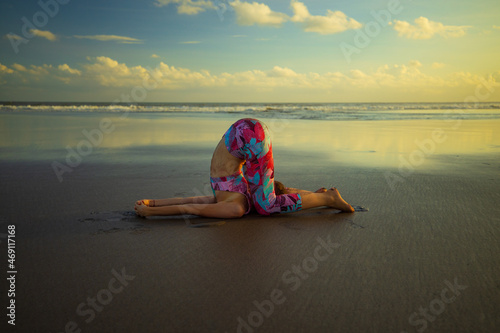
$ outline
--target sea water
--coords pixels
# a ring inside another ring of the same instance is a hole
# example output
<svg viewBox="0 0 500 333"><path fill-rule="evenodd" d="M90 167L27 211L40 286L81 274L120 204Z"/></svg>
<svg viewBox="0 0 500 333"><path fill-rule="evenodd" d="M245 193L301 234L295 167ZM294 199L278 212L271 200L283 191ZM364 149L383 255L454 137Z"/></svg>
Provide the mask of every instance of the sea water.
<svg viewBox="0 0 500 333"><path fill-rule="evenodd" d="M54 103L44 102L40 103L18 102L5 103L0 103L0 113L39 112L53 112L68 113L85 112L144 113L161 113L167 115L181 114L194 116L211 115L229 115L233 114L261 118L303 119L318 120L399 120L422 119L500 119L500 102L480 103L289 103L170 103L109 104L103 103Z"/></svg>

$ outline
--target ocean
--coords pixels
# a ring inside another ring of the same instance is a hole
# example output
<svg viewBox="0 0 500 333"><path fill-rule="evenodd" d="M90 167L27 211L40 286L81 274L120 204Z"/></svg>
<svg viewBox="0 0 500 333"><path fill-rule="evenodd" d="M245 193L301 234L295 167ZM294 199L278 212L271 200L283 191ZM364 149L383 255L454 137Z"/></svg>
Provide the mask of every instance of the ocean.
<svg viewBox="0 0 500 333"><path fill-rule="evenodd" d="M70 113L155 113L169 115L184 115L197 116L210 115L235 116L239 114L243 117L292 119L329 120L391 120L434 119L438 120L449 119L477 120L500 119L500 102L472 103L149 103L125 104L63 102L0 102L0 113L47 112Z"/></svg>

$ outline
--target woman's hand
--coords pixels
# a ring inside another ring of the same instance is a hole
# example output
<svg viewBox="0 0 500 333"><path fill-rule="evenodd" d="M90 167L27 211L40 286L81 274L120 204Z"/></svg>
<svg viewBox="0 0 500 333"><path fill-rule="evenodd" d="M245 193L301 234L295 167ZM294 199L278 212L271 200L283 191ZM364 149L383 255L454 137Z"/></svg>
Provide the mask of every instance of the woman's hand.
<svg viewBox="0 0 500 333"><path fill-rule="evenodd" d="M149 200L145 199L137 201L136 201L134 209L137 215L143 217L145 217L149 215L149 209L148 204L149 206Z"/></svg>

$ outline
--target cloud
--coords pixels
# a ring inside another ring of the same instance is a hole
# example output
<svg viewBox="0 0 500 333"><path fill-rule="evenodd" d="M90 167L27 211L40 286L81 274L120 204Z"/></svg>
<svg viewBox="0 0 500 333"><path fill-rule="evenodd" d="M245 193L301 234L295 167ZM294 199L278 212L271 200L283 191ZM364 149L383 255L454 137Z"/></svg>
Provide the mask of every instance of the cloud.
<svg viewBox="0 0 500 333"><path fill-rule="evenodd" d="M14 73L14 70L11 69L4 65L0 63L0 73L5 73L10 74Z"/></svg>
<svg viewBox="0 0 500 333"><path fill-rule="evenodd" d="M161 57L156 54L152 54L151 57L152 58L159 58Z"/></svg>
<svg viewBox="0 0 500 333"><path fill-rule="evenodd" d="M417 68L422 67L422 65L420 61L416 60L411 60L409 63L409 67Z"/></svg>
<svg viewBox="0 0 500 333"><path fill-rule="evenodd" d="M130 37L121 36L113 35L87 35L83 36L79 35L75 35L72 37L79 39L86 39L102 41L106 42L107 41L114 41L120 43L133 44L140 43L144 42L142 40Z"/></svg>
<svg viewBox="0 0 500 333"><path fill-rule="evenodd" d="M446 66L446 64L437 62L433 62L435 63L432 63L431 67L434 69L438 69L442 68Z"/></svg>
<svg viewBox="0 0 500 333"><path fill-rule="evenodd" d="M491 27L494 29L500 29L500 26L494 25Z"/></svg>
<svg viewBox="0 0 500 333"><path fill-rule="evenodd" d="M254 2L253 3L243 2L237 0L230 3L236 13L237 19L237 23L244 26L259 25L265 26L280 27L284 23L290 19L286 14L272 11L266 4Z"/></svg>
<svg viewBox="0 0 500 333"><path fill-rule="evenodd" d="M59 73L54 73L53 76L54 79L59 80L63 82L67 85L69 85L72 83L72 79L76 76L77 77L81 76L82 72L80 70L72 68L68 65L67 64L64 64L57 66Z"/></svg>
<svg viewBox="0 0 500 333"><path fill-rule="evenodd" d="M155 5L159 7L166 6L170 4L177 4L177 10L179 14L194 15L198 14L207 10L208 9L216 9L212 1L198 0L156 0Z"/></svg>
<svg viewBox="0 0 500 333"><path fill-rule="evenodd" d="M359 88L368 89L372 91L389 88L399 91L413 91L417 88L432 92L432 89L447 87L456 87L462 85L472 85L481 83L481 77L472 74L456 73L446 78L440 76L427 74L421 70L425 67L419 60L413 60L406 64L383 65L370 73L357 69L353 69L345 73L338 72L318 73L299 73L288 67L275 66L269 70L256 69L240 72L214 74L206 70L195 71L185 68L170 66L162 62L154 69L149 71L141 66L130 67L125 64L107 57L88 58L92 63L84 66L84 75L97 81L101 85L111 87L119 87L140 85L145 80L155 77L159 83L158 89L173 90L199 88L215 89L220 88L228 89L236 87L247 88L251 90L267 90L276 88L329 90L334 89L351 89L355 91Z"/></svg>
<svg viewBox="0 0 500 333"><path fill-rule="evenodd" d="M268 72L267 76L268 75L270 77L297 77L298 75L296 72L288 68L283 68L279 66L274 66L272 70Z"/></svg>
<svg viewBox="0 0 500 333"><path fill-rule="evenodd" d="M14 73L28 74L34 76L48 75L49 71L53 69L53 67L54 66L45 64L41 66L32 65L28 68L20 64L14 63L12 66L13 70L14 68Z"/></svg>
<svg viewBox="0 0 500 333"><path fill-rule="evenodd" d="M231 2L227 2L235 13L237 23L242 26L250 26L254 25L280 28L286 22L291 21L300 25L305 32L313 32L325 35L339 33L351 29L359 29L363 25L340 11L327 10L326 16L311 15L304 3L295 0L291 0L290 4L294 13L293 18L284 13L273 11L266 3L252 2L247 2L239 0L235 0ZM215 2L206 0L156 0L155 5L159 7L175 4L179 14L196 15L208 9L216 9L219 2ZM235 35L239 37L242 35Z"/></svg>
<svg viewBox="0 0 500 333"><path fill-rule="evenodd" d="M64 65L59 65L57 68L62 72L68 73L74 75L81 75L81 71L76 69L71 68L66 64L62 64Z"/></svg>
<svg viewBox="0 0 500 333"><path fill-rule="evenodd" d="M55 41L59 38L56 35L49 31L44 31L36 29L32 29L31 28L30 33L37 37L41 37L46 39L50 41Z"/></svg>
<svg viewBox="0 0 500 333"><path fill-rule="evenodd" d="M9 34L4 35L4 38L8 38L10 40L22 40L26 39L18 35L11 33L7 33Z"/></svg>
<svg viewBox="0 0 500 333"><path fill-rule="evenodd" d="M21 71L22 72L27 71L27 68L25 66L15 63L11 66L17 71Z"/></svg>
<svg viewBox="0 0 500 333"><path fill-rule="evenodd" d="M54 41L58 40L58 36L49 31L45 31L36 29L30 29L29 32L32 36L27 37L29 38L34 37L39 37L44 38L50 41ZM11 33L7 33L9 34L4 35L4 38L7 38L12 41L15 40L26 40L26 39L18 35Z"/></svg>
<svg viewBox="0 0 500 333"><path fill-rule="evenodd" d="M294 12L294 16L290 20L294 22L299 23L306 32L314 32L325 35L328 34L333 34L345 31L351 29L358 29L362 27L362 24L351 18L348 18L343 12L327 10L326 16L314 16L310 14L306 6L301 2L293 0L291 2L291 6Z"/></svg>
<svg viewBox="0 0 500 333"><path fill-rule="evenodd" d="M410 24L409 22L396 20L394 21L393 28L397 31L399 36L411 39L429 39L436 35L436 34L446 38L454 38L464 36L467 30L471 26L446 26L441 23L431 21L424 17L420 17L414 20L415 25Z"/></svg>
<svg viewBox="0 0 500 333"><path fill-rule="evenodd" d="M188 94L195 100L203 96L233 96L243 94L254 98L280 96L293 96L308 101L319 100L324 101L332 96L338 99L358 101L375 100L389 102L422 98L426 101L433 100L461 100L475 90L478 85L486 82L491 86L500 86L500 72L485 78L480 75L464 72L441 75L426 72L432 66L426 66L416 59L404 64L386 64L373 71L366 71L355 69L343 72L336 71L324 73L308 72L298 72L290 68L277 65L269 69L258 69L236 72L213 73L207 70L193 70L186 68L171 66L162 62L153 69L141 66L130 66L105 56L87 58L88 62L75 69L66 64L57 65L27 66L16 64L8 66L0 64L0 84L16 88L27 87L45 89L50 86L53 92L62 87L56 85L64 83L64 89L80 93L83 89L91 94L97 92L110 95L110 99L118 92L141 86L154 86L158 96L165 96L166 92ZM492 98L499 99L498 90Z"/></svg>
<svg viewBox="0 0 500 333"><path fill-rule="evenodd" d="M0 85L3 85L8 84L7 78L8 79L10 79L10 75L9 74L13 74L14 72L14 70L9 68L6 66L0 63ZM5 77L5 75L9 75L8 77Z"/></svg>
<svg viewBox="0 0 500 333"><path fill-rule="evenodd" d="M29 73L35 76L39 76L41 78L37 78L37 80L46 76L50 75L50 72L55 68L51 65L43 64L45 65L39 66L31 65L29 69L28 70Z"/></svg>
<svg viewBox="0 0 500 333"><path fill-rule="evenodd" d="M117 61L105 56L101 56L94 58L86 58L94 63L84 65L85 75L89 76L103 86L124 87L134 85L136 85L138 80L142 78L147 71L142 66L128 67L127 65L118 63Z"/></svg>
<svg viewBox="0 0 500 333"><path fill-rule="evenodd" d="M362 27L362 24L351 18L348 18L344 12L328 10L325 16L311 15L304 3L294 0L290 2L294 15L291 17L283 13L272 11L266 4L254 2L250 3L237 0L230 3L236 13L238 25L257 25L277 27L281 27L285 22L290 21L299 24L305 32L313 32L325 35L337 33L352 29L358 29Z"/></svg>
<svg viewBox="0 0 500 333"><path fill-rule="evenodd" d="M82 77L82 71L78 69L72 68L68 64L63 64L56 66L45 64L38 66L34 65L26 66L16 63L13 64L10 69L4 65L0 64L0 84L4 84L15 85L17 83L25 87L31 84L39 84L43 87L49 86L53 86L52 83L56 81L56 84L61 81L67 84L72 83L72 78L78 77ZM7 82L3 79L7 78L2 74L10 74L9 78L11 81Z"/></svg>

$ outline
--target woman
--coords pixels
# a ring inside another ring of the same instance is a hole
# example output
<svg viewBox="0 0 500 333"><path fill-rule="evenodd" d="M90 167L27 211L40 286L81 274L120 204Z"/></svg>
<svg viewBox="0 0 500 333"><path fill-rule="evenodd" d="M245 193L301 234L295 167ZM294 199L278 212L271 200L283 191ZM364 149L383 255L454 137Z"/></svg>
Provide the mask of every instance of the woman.
<svg viewBox="0 0 500 333"><path fill-rule="evenodd" d="M259 214L266 215L279 212L283 213L324 206L328 206L346 212L354 212L353 207L343 200L336 188L328 190L323 188L313 192L290 188L284 188L280 182L274 182L274 164L269 133L265 124L255 119L246 118L237 121L228 129L216 147L211 161L210 180L214 195L201 197L142 200L136 202L135 209L138 216L160 216L190 214L206 217L229 218L239 218L248 213L254 208ZM241 171L245 165L245 172Z"/></svg>

